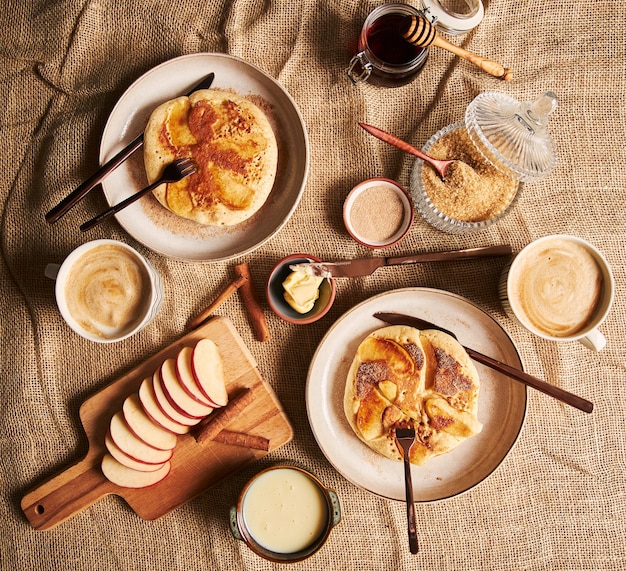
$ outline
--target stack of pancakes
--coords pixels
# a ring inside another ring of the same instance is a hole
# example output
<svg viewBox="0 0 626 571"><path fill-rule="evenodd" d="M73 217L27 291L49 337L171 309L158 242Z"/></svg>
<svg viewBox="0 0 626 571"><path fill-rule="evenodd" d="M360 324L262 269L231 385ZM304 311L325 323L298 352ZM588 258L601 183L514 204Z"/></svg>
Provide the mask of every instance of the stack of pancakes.
<svg viewBox="0 0 626 571"><path fill-rule="evenodd" d="M364 339L359 346L348 374L344 397L344 409L347 419L357 436L375 451L391 459L402 460L402 454L395 440L395 431L397 427L409 424L415 428L416 438L409 457L412 463L420 465L430 458L448 452L465 440L481 431L482 425L477 418L479 379L475 366L461 345L453 337L436 330L418 330L411 327L396 325L377 330Z"/></svg>
<svg viewBox="0 0 626 571"><path fill-rule="evenodd" d="M153 111L144 132L144 159L147 177L150 183L158 180L165 166L178 158L191 157L197 165L198 172L178 182L160 185L153 193L162 205L176 214L204 225L229 226L238 224L249 218L264 205L273 187L278 163L278 145L271 125L263 110L248 99L229 92L209 89L196 91L188 97L182 96L162 104Z"/></svg>

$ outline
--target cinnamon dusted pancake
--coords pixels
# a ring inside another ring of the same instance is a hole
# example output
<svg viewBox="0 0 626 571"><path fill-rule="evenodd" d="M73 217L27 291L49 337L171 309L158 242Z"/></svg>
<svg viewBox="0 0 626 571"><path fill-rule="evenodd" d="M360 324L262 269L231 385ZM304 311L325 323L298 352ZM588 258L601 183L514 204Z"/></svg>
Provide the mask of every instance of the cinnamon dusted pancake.
<svg viewBox="0 0 626 571"><path fill-rule="evenodd" d="M163 206L179 216L193 220L203 225L230 226L238 224L252 216L266 201L273 187L278 161L277 142L269 120L260 108L247 99L232 93L212 89L195 91L190 97L183 96L169 101L156 108L151 115L144 133L144 160L148 181L153 182L159 178L165 166L176 158L191 157L198 167L198 172L176 183L163 184L154 190L154 195Z"/></svg>
<svg viewBox="0 0 626 571"><path fill-rule="evenodd" d="M415 427L416 439L411 451L410 462L420 465L430 458L448 452L465 440L481 431L482 425L477 419L479 380L475 366L461 345L448 335L436 330L420 331L412 327L395 325L377 330L364 339L359 346L348 374L344 396L344 409L347 419L357 436L375 451L391 459L402 460L402 454L395 440L395 429L400 425L409 423Z"/></svg>

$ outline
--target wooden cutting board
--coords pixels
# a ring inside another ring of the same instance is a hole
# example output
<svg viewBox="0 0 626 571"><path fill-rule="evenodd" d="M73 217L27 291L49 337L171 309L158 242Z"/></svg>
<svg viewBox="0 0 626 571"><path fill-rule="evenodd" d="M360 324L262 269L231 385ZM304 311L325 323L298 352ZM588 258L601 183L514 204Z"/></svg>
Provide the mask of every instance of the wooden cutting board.
<svg viewBox="0 0 626 571"><path fill-rule="evenodd" d="M78 513L109 494L116 494L122 497L139 516L147 520L157 519L182 505L232 474L290 441L293 436L293 430L274 392L258 371L256 362L232 324L227 318L216 317L151 357L86 400L80 408L80 419L90 444L85 457L25 495L21 503L22 510L34 528L44 530L52 528ZM216 343L224 361L228 394L232 395L248 387L254 396L253 402L227 426L229 430L262 436L269 440L269 451L252 450L211 441L200 445L191 434L179 436L171 462L171 471L165 479L153 486L141 489L122 488L111 483L104 476L100 468L101 459L106 451L104 440L111 418L122 406L124 399L138 389L143 379L151 375L165 359L175 356L184 345L192 345L202 337L208 337Z"/></svg>

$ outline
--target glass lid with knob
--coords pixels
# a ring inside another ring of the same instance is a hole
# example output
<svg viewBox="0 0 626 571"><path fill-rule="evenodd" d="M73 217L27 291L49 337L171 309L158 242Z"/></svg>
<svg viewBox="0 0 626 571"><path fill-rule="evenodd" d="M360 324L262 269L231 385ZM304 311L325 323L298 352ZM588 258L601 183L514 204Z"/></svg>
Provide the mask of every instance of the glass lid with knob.
<svg viewBox="0 0 626 571"><path fill-rule="evenodd" d="M493 165L513 178L525 182L536 182L542 180L557 166L557 155L552 139L547 129L550 114L555 110L558 104L556 94L547 90L533 102L520 102L506 94L497 92L485 92L478 95L469 105L465 114L465 123L472 142Z"/></svg>

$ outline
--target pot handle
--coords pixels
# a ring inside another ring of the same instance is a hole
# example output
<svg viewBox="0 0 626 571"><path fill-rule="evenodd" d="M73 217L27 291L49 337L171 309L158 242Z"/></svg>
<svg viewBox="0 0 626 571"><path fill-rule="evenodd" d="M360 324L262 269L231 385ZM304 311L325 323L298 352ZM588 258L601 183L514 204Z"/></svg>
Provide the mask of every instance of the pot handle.
<svg viewBox="0 0 626 571"><path fill-rule="evenodd" d="M339 499L335 491L330 489L326 489L328 494L332 508L332 520L331 524L334 528L341 520L341 508L340 504Z"/></svg>
<svg viewBox="0 0 626 571"><path fill-rule="evenodd" d="M229 520L230 528L232 534L235 539L242 541L245 541L239 530L237 522L237 509L235 505L230 508L230 516Z"/></svg>

